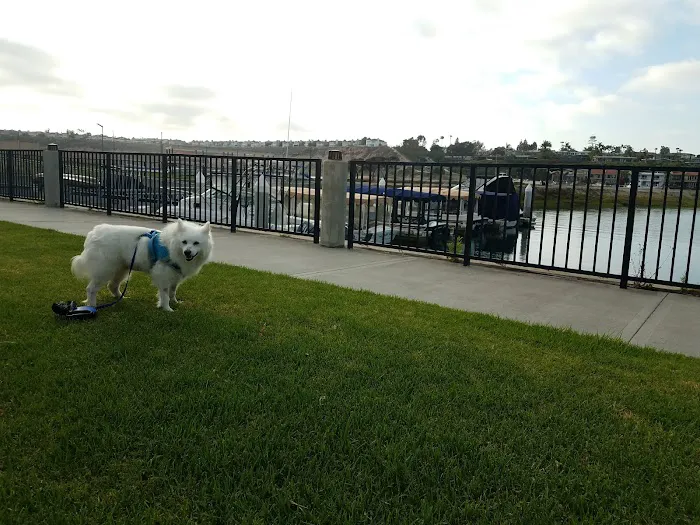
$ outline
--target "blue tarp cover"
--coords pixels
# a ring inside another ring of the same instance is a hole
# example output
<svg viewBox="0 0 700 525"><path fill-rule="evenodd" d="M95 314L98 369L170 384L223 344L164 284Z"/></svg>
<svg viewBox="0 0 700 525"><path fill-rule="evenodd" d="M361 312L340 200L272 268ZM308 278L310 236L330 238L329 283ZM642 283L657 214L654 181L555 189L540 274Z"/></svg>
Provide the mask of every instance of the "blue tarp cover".
<svg viewBox="0 0 700 525"><path fill-rule="evenodd" d="M399 188L390 188L365 185L355 187L355 193L384 196L392 198L421 200L438 201L445 201L447 198L437 193L423 192L415 190ZM347 191L351 191L349 185Z"/></svg>

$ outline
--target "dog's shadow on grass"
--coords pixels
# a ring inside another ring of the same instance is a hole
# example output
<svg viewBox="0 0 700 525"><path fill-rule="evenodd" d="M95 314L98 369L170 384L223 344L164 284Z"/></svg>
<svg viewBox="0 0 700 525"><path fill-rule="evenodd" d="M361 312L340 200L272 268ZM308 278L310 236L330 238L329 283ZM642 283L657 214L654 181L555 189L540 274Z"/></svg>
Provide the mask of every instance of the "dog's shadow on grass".
<svg viewBox="0 0 700 525"><path fill-rule="evenodd" d="M234 345L239 342L256 340L259 331L257 323L250 319L218 314L199 302L195 294L191 296L185 295L180 303L171 305L174 311L168 312L156 308L156 296L143 290L132 296L128 294L117 304L98 311L96 318L85 320L52 319L54 328L49 330L53 335L53 343L79 345L91 352L103 352L108 355L119 356L137 354L143 358L166 349L170 352L194 352L213 343L219 345ZM110 302L115 299L108 292L98 297L98 305Z"/></svg>

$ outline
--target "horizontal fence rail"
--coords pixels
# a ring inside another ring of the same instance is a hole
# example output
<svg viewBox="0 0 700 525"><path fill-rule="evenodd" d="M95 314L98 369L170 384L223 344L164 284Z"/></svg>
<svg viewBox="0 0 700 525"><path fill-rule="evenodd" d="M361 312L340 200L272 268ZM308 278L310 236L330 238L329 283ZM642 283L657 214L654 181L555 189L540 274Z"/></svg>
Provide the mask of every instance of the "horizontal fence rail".
<svg viewBox="0 0 700 525"><path fill-rule="evenodd" d="M60 151L60 163L62 204L114 212L158 217L165 221L170 217L228 226L234 231L237 227L312 237L318 243L319 237L321 163L320 159L285 159L219 156L69 151Z"/></svg>
<svg viewBox="0 0 700 525"><path fill-rule="evenodd" d="M418 163L351 161L348 191L347 238L350 248L354 243L443 255L468 263L477 260L619 279L623 287L631 282L700 288L700 243L695 234L698 198L698 172L688 168L658 168L546 165Z"/></svg>
<svg viewBox="0 0 700 525"><path fill-rule="evenodd" d="M43 164L43 150L0 150L0 197L5 197L11 200L15 199L44 202Z"/></svg>

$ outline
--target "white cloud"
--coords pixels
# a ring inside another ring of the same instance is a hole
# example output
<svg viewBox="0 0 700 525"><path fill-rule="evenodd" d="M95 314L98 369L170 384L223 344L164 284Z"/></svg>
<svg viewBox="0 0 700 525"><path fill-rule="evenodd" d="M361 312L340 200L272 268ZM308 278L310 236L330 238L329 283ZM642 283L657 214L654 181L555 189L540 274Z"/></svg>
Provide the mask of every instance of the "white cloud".
<svg viewBox="0 0 700 525"><path fill-rule="evenodd" d="M700 60L684 60L682 61L650 66L638 75L632 78L622 87L622 91L650 94L667 93L665 94L700 92Z"/></svg>
<svg viewBox="0 0 700 525"><path fill-rule="evenodd" d="M555 124L559 129L568 131L575 130L581 117L601 116L618 102L618 96L614 94L605 94L607 95L589 96L572 103L559 104L547 103L543 108L549 121Z"/></svg>
<svg viewBox="0 0 700 525"><path fill-rule="evenodd" d="M434 38L437 34L437 29L435 25L428 20L420 19L415 22L415 27L419 35L425 38Z"/></svg>
<svg viewBox="0 0 700 525"><path fill-rule="evenodd" d="M40 129L89 128L99 121L122 136L159 135L160 131L184 138L285 139L290 89L294 90L292 135L297 138L333 138L378 136L395 143L412 134L479 139L492 146L522 139L568 141L583 146L591 132L602 135L605 127L624 133L606 117L610 113L624 120L640 87L663 94L669 90L657 78L673 76L669 71L648 70L618 93L581 81L581 71L630 56L640 56L678 14L680 3L693 10L695 0L532 0L436 0L432 2L355 0L352 4L314 0L225 3L203 0L186 8L161 1L122 0L118 8L99 7L86 0L65 0L59 8L47 7L38 18L35 6L18 2L3 7L3 34L9 41L39 50L52 59L49 65L22 63L22 75L49 74L61 87L77 86L81 96L58 100L55 94L0 84L0 109L5 127Z"/></svg>

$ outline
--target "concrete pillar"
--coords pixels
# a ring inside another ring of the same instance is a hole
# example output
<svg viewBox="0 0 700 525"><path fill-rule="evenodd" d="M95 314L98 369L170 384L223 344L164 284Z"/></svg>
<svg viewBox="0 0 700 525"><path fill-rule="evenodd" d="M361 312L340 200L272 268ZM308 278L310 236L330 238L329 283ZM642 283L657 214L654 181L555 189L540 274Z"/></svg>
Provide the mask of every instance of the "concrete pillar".
<svg viewBox="0 0 700 525"><path fill-rule="evenodd" d="M57 144L49 144L47 150L43 151L43 173L45 196L45 205L48 207L60 207L61 203L61 184L60 180L61 176L59 166L59 152Z"/></svg>
<svg viewBox="0 0 700 525"><path fill-rule="evenodd" d="M347 161L342 161L342 152L333 150L329 152L328 159L323 162L323 168L320 222L320 245L333 248L345 246L346 197L349 174L349 166Z"/></svg>

